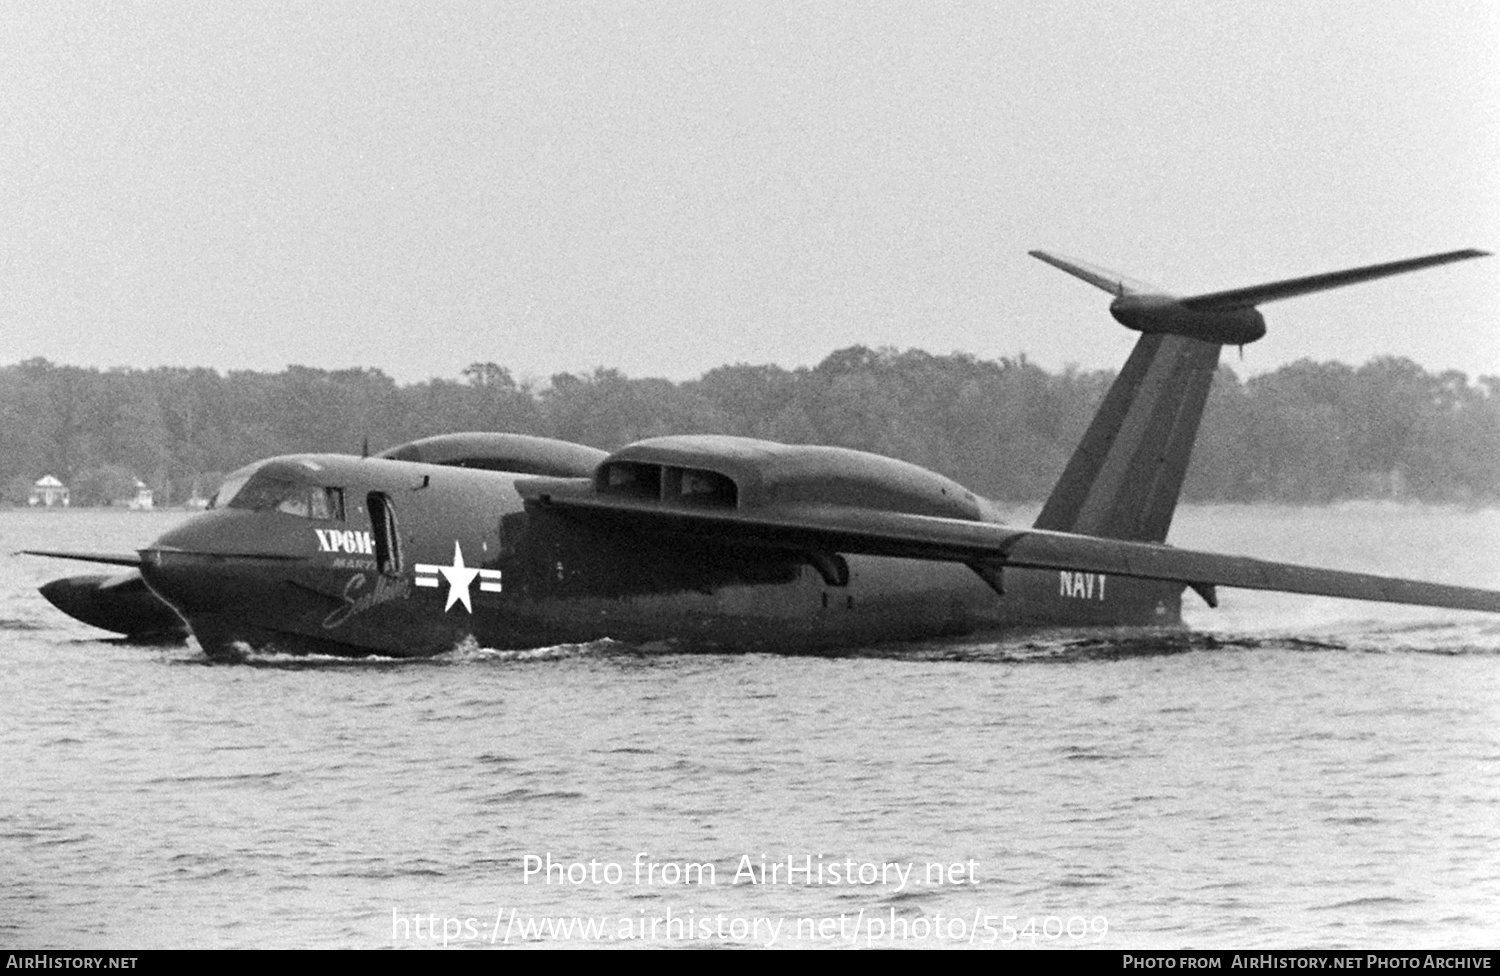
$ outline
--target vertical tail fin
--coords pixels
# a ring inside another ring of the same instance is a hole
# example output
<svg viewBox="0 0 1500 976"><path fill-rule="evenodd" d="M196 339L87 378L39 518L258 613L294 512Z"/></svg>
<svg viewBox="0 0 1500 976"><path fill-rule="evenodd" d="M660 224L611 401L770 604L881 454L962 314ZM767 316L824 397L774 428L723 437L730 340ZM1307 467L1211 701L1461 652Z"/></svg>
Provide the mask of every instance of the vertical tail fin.
<svg viewBox="0 0 1500 976"><path fill-rule="evenodd" d="M1034 525L1039 528L1139 541L1165 541L1175 509L1219 357L1220 345L1179 335L1144 334L1110 389Z"/></svg>
<svg viewBox="0 0 1500 976"><path fill-rule="evenodd" d="M1258 304L1482 256L1487 252L1469 249L1189 297L1179 297L1088 264L1037 250L1030 254L1114 296L1109 311L1119 322L1143 334L1107 395L1034 525L1038 528L1139 541L1164 542L1178 501L1222 345L1254 342L1266 333Z"/></svg>

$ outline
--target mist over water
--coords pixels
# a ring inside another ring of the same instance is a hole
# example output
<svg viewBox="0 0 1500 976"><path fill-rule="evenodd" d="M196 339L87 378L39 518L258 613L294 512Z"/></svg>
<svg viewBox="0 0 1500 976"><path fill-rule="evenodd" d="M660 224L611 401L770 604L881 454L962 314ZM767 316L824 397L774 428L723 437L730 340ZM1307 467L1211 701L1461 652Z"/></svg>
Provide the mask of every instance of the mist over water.
<svg viewBox="0 0 1500 976"><path fill-rule="evenodd" d="M801 945L1003 943L1062 947L1493 947L1500 933L1500 619L1483 615L1224 590L1217 611L1185 598L1190 632L1032 632L1001 641L881 645L830 658L682 654L609 642L509 653L467 646L426 662L346 661L259 656L237 665L208 664L193 645L140 646L115 641L54 611L34 587L87 566L10 555L0 560L0 779L0 943L16 947L441 945L445 919L459 922L449 944L614 944L670 916L639 944ZM1215 508L1183 510L1171 536L1180 545L1479 586L1500 587L1500 513L1363 504L1321 509ZM3 546L127 550L153 539L180 514L0 512ZM545 919L595 919L602 931L525 928ZM571 880L591 863L614 878ZM551 855L553 878L525 869ZM866 885L856 875L865 865L886 875Z"/></svg>

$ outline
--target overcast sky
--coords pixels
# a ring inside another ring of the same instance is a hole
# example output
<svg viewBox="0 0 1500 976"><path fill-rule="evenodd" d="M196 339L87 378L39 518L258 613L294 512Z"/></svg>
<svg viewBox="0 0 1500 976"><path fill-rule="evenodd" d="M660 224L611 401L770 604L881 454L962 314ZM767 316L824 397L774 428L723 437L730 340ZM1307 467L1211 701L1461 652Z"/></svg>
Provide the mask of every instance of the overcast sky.
<svg viewBox="0 0 1500 976"><path fill-rule="evenodd" d="M1486 0L1016 3L510 3L5 3L0 22L0 363L38 356L84 366L208 365L222 369L375 366L404 381L457 376L469 362L494 361L527 378L610 365L634 376L689 377L726 362L809 364L856 342L1117 369L1134 338L1106 315L1107 296L1026 256L1047 247L1189 294L1466 246L1500 250L1500 5ZM1251 373L1304 357L1360 362L1387 353L1473 374L1500 374L1500 256L1268 306L1269 337L1244 352Z"/></svg>

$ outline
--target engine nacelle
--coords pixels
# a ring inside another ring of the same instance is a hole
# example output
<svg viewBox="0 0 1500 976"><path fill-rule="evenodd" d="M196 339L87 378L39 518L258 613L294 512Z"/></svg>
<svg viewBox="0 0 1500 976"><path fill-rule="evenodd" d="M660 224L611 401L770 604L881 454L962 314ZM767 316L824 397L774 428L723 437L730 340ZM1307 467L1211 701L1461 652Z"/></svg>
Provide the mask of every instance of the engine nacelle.
<svg viewBox="0 0 1500 976"><path fill-rule="evenodd" d="M605 451L565 441L518 434L481 432L462 432L428 437L387 449L376 456L386 459L556 477L588 477L607 455Z"/></svg>
<svg viewBox="0 0 1500 976"><path fill-rule="evenodd" d="M974 494L956 482L919 466L878 455L835 447L792 445L741 437L692 435L655 438L636 442L609 455L594 472L595 489L601 494L648 499L675 506L751 509L804 505L832 505L982 521L980 503Z"/></svg>

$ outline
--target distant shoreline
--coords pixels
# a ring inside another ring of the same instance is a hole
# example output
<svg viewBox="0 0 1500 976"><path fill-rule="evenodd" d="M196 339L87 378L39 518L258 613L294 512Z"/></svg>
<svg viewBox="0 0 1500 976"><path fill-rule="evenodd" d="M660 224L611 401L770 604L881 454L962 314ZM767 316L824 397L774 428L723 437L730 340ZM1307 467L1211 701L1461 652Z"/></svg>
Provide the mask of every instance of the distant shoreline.
<svg viewBox="0 0 1500 976"><path fill-rule="evenodd" d="M375 451L435 434L468 431L506 432L551 438L608 450L658 435L715 433L787 443L832 445L893 457L939 473L1004 506L1020 506L1049 494L1115 376L1114 371L1045 370L1023 357L983 360L966 355L855 346L833 352L814 368L725 365L686 382L632 378L610 368L553 376L544 386L517 379L502 364L474 363L457 378L402 385L377 370L290 367L279 373L177 369L100 371L31 360L0 368L0 408L28 422L0 429L0 498L22 503L38 478L48 474L67 485L75 505L122 497L143 484L161 505L177 504L193 492L206 496L233 470L267 457L295 453L359 453L363 444ZM1358 366L1305 360L1245 379L1221 361L1199 429L1182 495L1224 503L1323 504L1369 499L1467 505L1500 504L1500 377L1426 371L1412 361L1385 356Z"/></svg>

